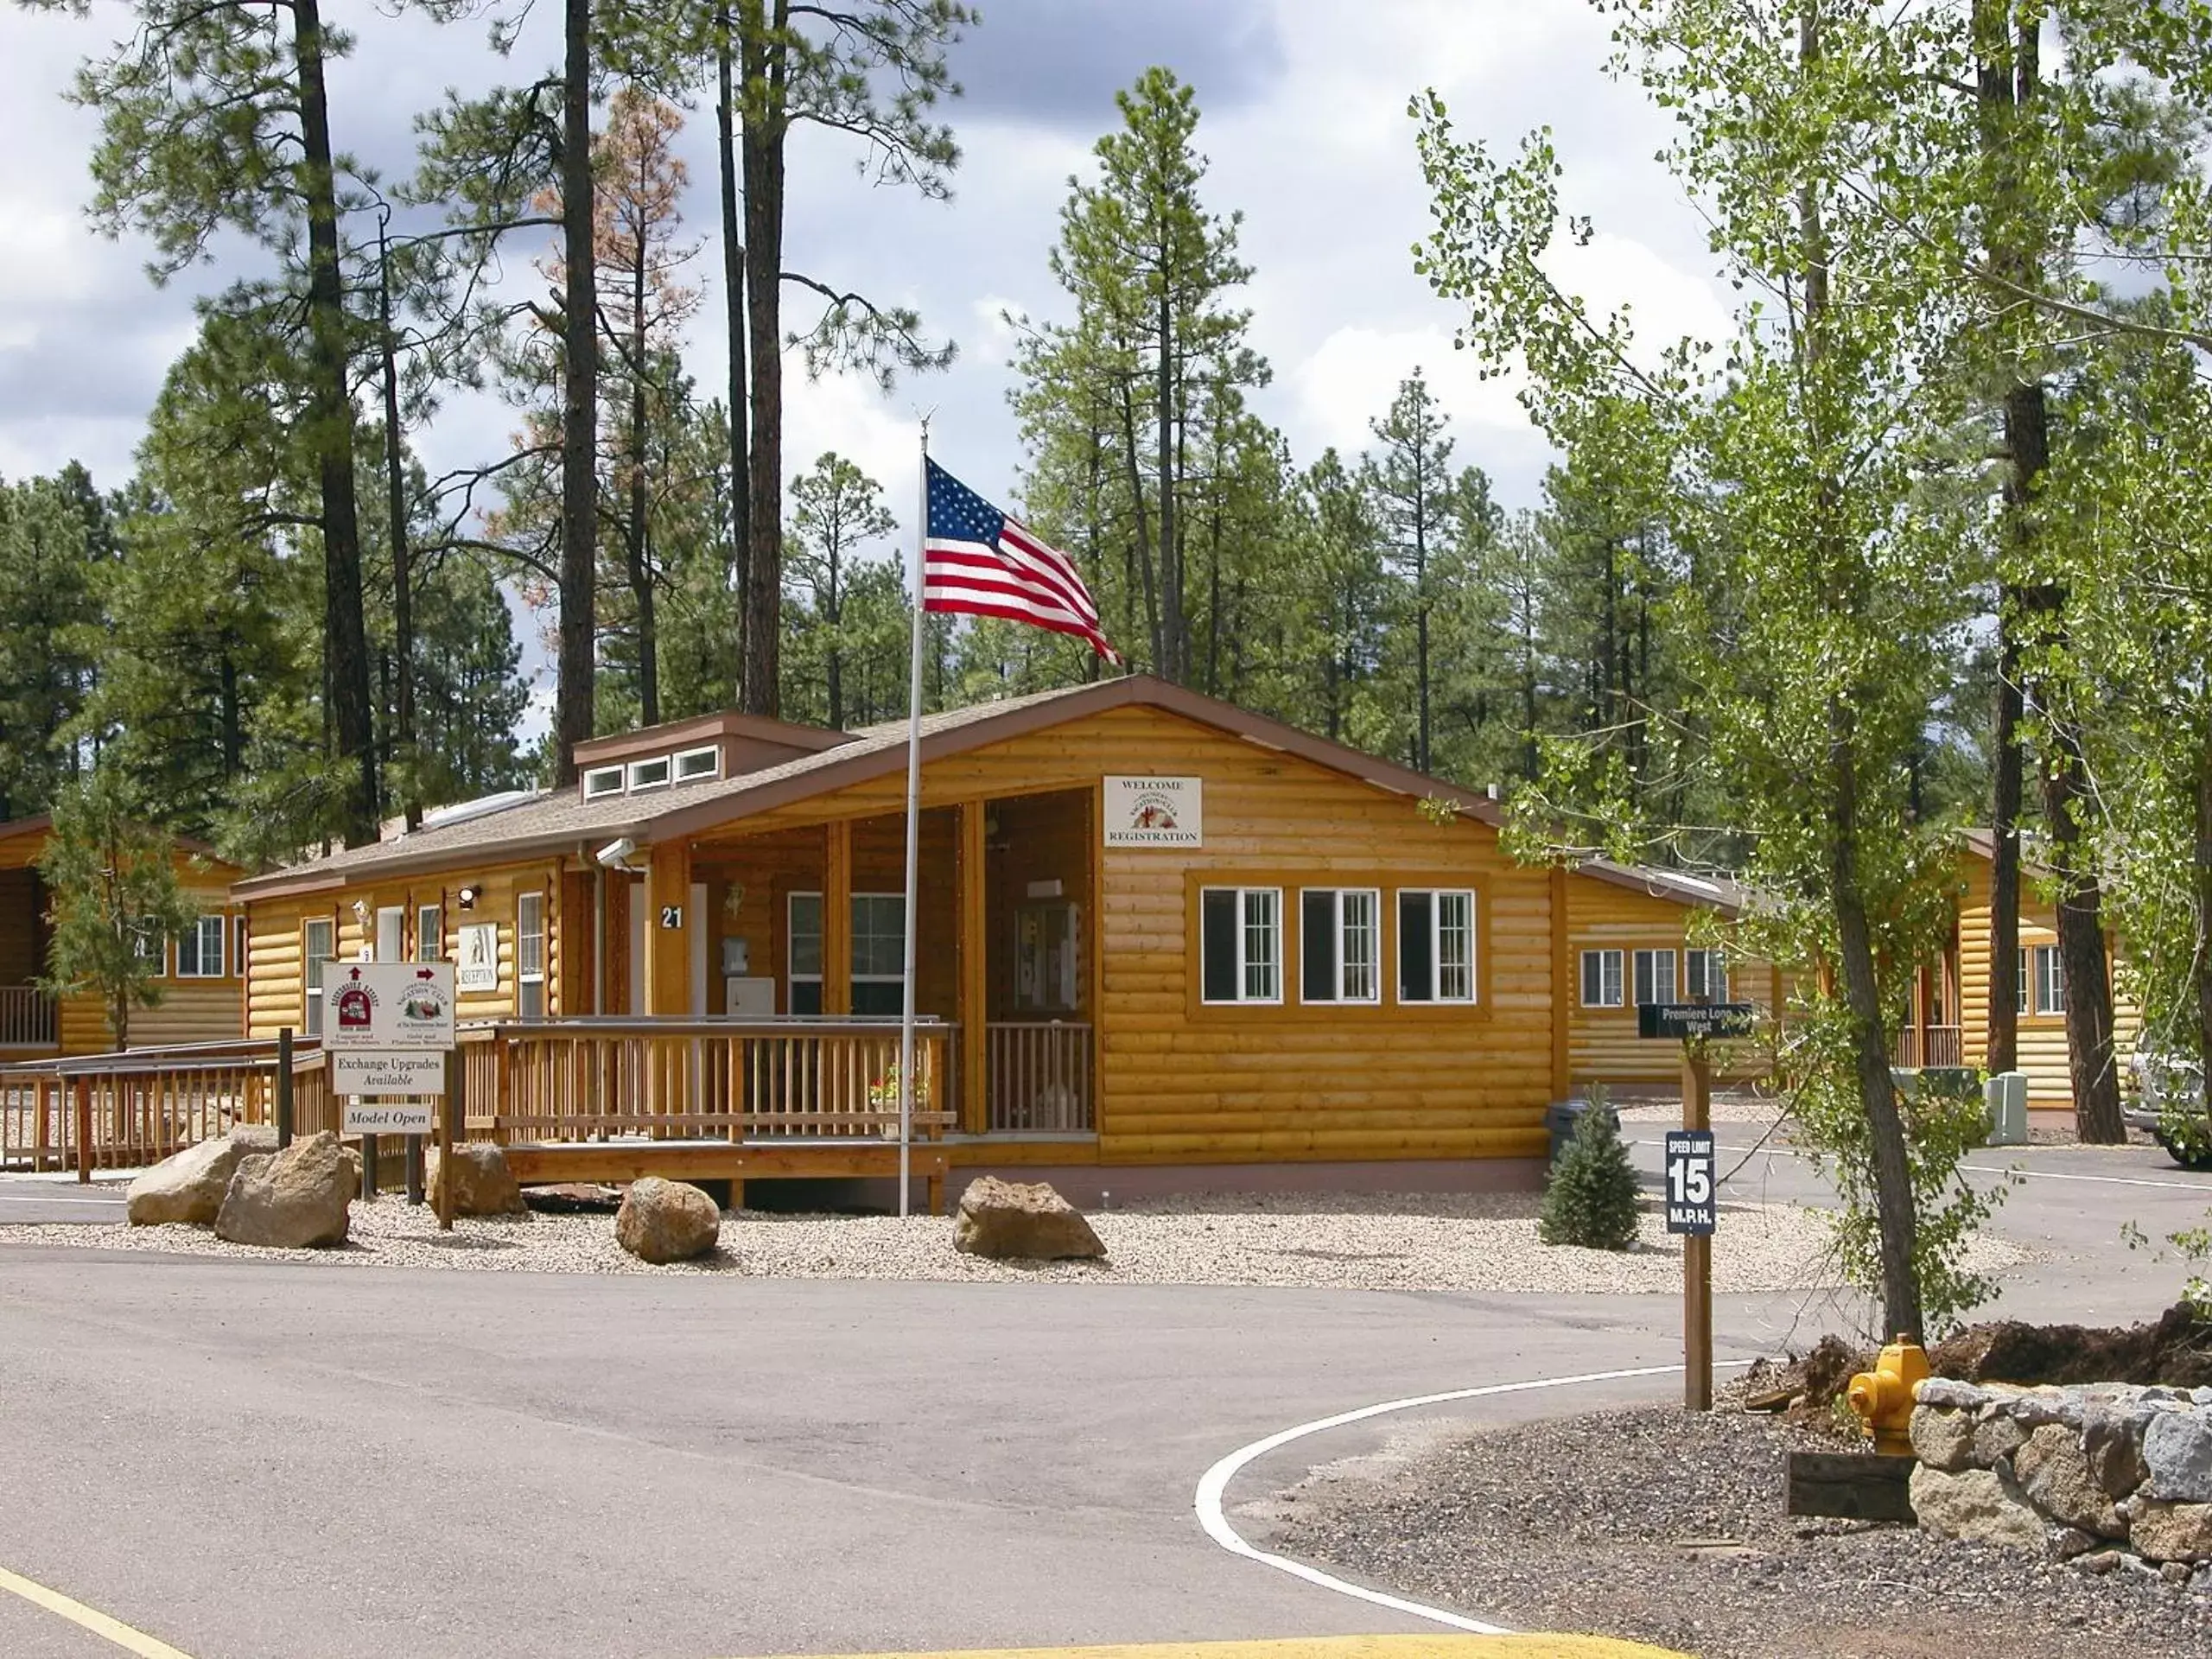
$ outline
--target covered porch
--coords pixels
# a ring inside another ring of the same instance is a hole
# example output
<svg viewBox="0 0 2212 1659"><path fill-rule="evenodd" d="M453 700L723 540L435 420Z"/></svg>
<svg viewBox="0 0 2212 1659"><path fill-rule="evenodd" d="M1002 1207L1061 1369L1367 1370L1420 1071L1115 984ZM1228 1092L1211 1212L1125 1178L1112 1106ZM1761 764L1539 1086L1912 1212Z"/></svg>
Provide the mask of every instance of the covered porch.
<svg viewBox="0 0 2212 1659"><path fill-rule="evenodd" d="M869 1086L896 1102L897 1022L903 998L905 828L902 812L827 817L835 800L811 804L811 822L783 812L652 846L620 867L572 875L562 910L575 929L561 954L560 1009L588 1018L702 1022L690 1040L741 1038L743 1051L664 1078L658 1089L696 1093L702 1106L726 1099L741 1078L744 1098L854 1102ZM926 810L920 817L916 1009L925 1026L918 1100L949 1139L1090 1141L1096 1135L1097 832L1096 790L1077 789L971 800ZM875 1044L888 1034L888 1064Z"/></svg>
<svg viewBox="0 0 2212 1659"><path fill-rule="evenodd" d="M0 868L0 1058L33 1058L60 1052L59 1011L56 1000L35 984L47 956L47 892L35 868Z"/></svg>

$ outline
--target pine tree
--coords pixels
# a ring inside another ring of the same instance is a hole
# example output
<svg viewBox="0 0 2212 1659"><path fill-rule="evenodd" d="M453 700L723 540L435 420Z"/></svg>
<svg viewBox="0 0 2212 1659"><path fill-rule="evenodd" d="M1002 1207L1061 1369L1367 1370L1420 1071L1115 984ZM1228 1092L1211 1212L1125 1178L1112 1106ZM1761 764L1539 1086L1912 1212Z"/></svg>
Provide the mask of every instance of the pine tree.
<svg viewBox="0 0 2212 1659"><path fill-rule="evenodd" d="M823 453L809 473L792 480L793 512L786 540L788 572L804 590L798 598L796 633L804 638L806 654L819 662L820 695L807 701L819 706L828 726L842 729L849 718L845 675L855 652L848 632L849 601L858 550L892 535L897 522L882 505L880 486L851 462L830 451Z"/></svg>
<svg viewBox="0 0 2212 1659"><path fill-rule="evenodd" d="M1619 1135L1617 1118L1602 1090L1592 1088L1585 1110L1576 1119L1573 1132L1548 1176L1540 1207L1539 1232L1543 1243L1621 1251L1633 1248L1637 1237L1640 1190L1635 1169Z"/></svg>
<svg viewBox="0 0 2212 1659"><path fill-rule="evenodd" d="M72 461L57 476L0 483L0 822L46 810L61 787L81 769L82 747L70 737L93 683L100 643L99 589L102 566L113 556L115 541L109 503L96 492L86 470Z"/></svg>

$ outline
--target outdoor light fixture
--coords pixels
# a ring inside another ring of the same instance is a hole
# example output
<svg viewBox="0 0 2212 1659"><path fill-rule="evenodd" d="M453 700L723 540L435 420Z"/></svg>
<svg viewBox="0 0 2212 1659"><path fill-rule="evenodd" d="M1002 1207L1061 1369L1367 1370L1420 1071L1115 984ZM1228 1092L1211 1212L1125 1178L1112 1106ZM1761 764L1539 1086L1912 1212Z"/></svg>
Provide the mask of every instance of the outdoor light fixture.
<svg viewBox="0 0 2212 1659"><path fill-rule="evenodd" d="M457 895L459 907L463 911L472 911L475 906L480 890L476 885L464 885L459 888Z"/></svg>

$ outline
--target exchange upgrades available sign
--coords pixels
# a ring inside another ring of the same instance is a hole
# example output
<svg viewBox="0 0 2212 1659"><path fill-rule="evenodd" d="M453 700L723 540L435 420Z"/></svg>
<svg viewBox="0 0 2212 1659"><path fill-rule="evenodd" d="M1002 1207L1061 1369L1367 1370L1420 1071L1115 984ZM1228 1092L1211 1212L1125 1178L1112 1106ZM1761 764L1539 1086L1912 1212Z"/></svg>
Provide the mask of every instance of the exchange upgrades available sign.
<svg viewBox="0 0 2212 1659"><path fill-rule="evenodd" d="M1203 845L1202 779L1196 778L1147 778L1110 775L1104 778L1103 842L1108 847L1198 848Z"/></svg>

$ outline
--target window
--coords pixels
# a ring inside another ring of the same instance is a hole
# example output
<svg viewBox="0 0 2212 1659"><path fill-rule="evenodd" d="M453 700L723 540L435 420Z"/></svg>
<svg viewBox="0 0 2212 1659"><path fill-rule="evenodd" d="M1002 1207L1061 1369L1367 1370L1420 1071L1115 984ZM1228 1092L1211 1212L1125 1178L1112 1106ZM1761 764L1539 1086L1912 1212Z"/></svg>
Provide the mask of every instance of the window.
<svg viewBox="0 0 2212 1659"><path fill-rule="evenodd" d="M414 959L420 963L443 960L444 952L441 906L429 905L417 907Z"/></svg>
<svg viewBox="0 0 2212 1659"><path fill-rule="evenodd" d="M1401 1003L1472 1003L1476 999L1474 920L1475 894L1466 890L1401 890L1398 894L1398 999Z"/></svg>
<svg viewBox="0 0 2212 1659"><path fill-rule="evenodd" d="M335 923L329 918L308 919L302 925L302 954L304 968L304 1007L302 1030L308 1037L319 1037L322 1033L325 972L334 954Z"/></svg>
<svg viewBox="0 0 2212 1659"><path fill-rule="evenodd" d="M719 777L721 769L721 753L718 747L708 746L680 752L674 758L676 781L683 782Z"/></svg>
<svg viewBox="0 0 2212 1659"><path fill-rule="evenodd" d="M2016 1010L2021 1014L2030 1013L2032 995L2032 1012L2037 1015L2062 1015L2066 1010L2063 964L2056 945L2037 945L2019 949L2016 991Z"/></svg>
<svg viewBox="0 0 2212 1659"><path fill-rule="evenodd" d="M179 978L217 978L224 976L226 923L223 916L203 916L185 929L177 938L175 972Z"/></svg>
<svg viewBox="0 0 2212 1659"><path fill-rule="evenodd" d="M1380 1001L1380 894L1373 889L1306 889L1300 892L1301 1001L1312 1002L1376 1003Z"/></svg>
<svg viewBox="0 0 2212 1659"><path fill-rule="evenodd" d="M234 950L232 961L232 973L242 977L246 975L250 961L249 950L250 931L248 918L243 913L236 918Z"/></svg>
<svg viewBox="0 0 2212 1659"><path fill-rule="evenodd" d="M671 764L670 757L663 756L653 759L630 762L627 772L627 785L630 791L634 792L669 786Z"/></svg>
<svg viewBox="0 0 2212 1659"><path fill-rule="evenodd" d="M1685 952L1684 969L1686 990L1688 1000L1724 1002L1729 1000L1729 976L1724 953L1716 950L1691 949Z"/></svg>
<svg viewBox="0 0 2212 1659"><path fill-rule="evenodd" d="M1634 953L1634 984L1636 1006L1641 1007L1647 1004L1674 1001L1676 995L1676 952L1671 949L1637 950Z"/></svg>
<svg viewBox="0 0 2212 1659"><path fill-rule="evenodd" d="M624 789L625 770L620 764L587 769L583 773L582 785L583 798L588 800L620 792Z"/></svg>
<svg viewBox="0 0 2212 1659"><path fill-rule="evenodd" d="M1587 950L1581 952L1581 1005L1586 1007L1618 1008L1624 1006L1624 952L1618 949Z"/></svg>
<svg viewBox="0 0 2212 1659"><path fill-rule="evenodd" d="M1201 894L1201 998L1207 1003L1279 1003L1281 1000L1281 893L1279 888L1203 888Z"/></svg>
<svg viewBox="0 0 2212 1659"><path fill-rule="evenodd" d="M518 1017L524 1020L543 1019L545 1013L544 895L539 892L520 892L516 897L516 961L518 988Z"/></svg>
<svg viewBox="0 0 2212 1659"><path fill-rule="evenodd" d="M162 932L149 920L141 918L132 924L132 950L138 961L151 964L156 975L163 972L167 964L167 940Z"/></svg>
<svg viewBox="0 0 2212 1659"><path fill-rule="evenodd" d="M851 1010L855 1014L897 1015L904 1011L904 897L897 893L855 893L851 900ZM787 900L787 1013L816 1016L823 1013L823 898L819 893L791 893Z"/></svg>
<svg viewBox="0 0 2212 1659"><path fill-rule="evenodd" d="M852 897L852 1013L865 1015L897 1015L904 1011L904 899L902 894L857 893Z"/></svg>

